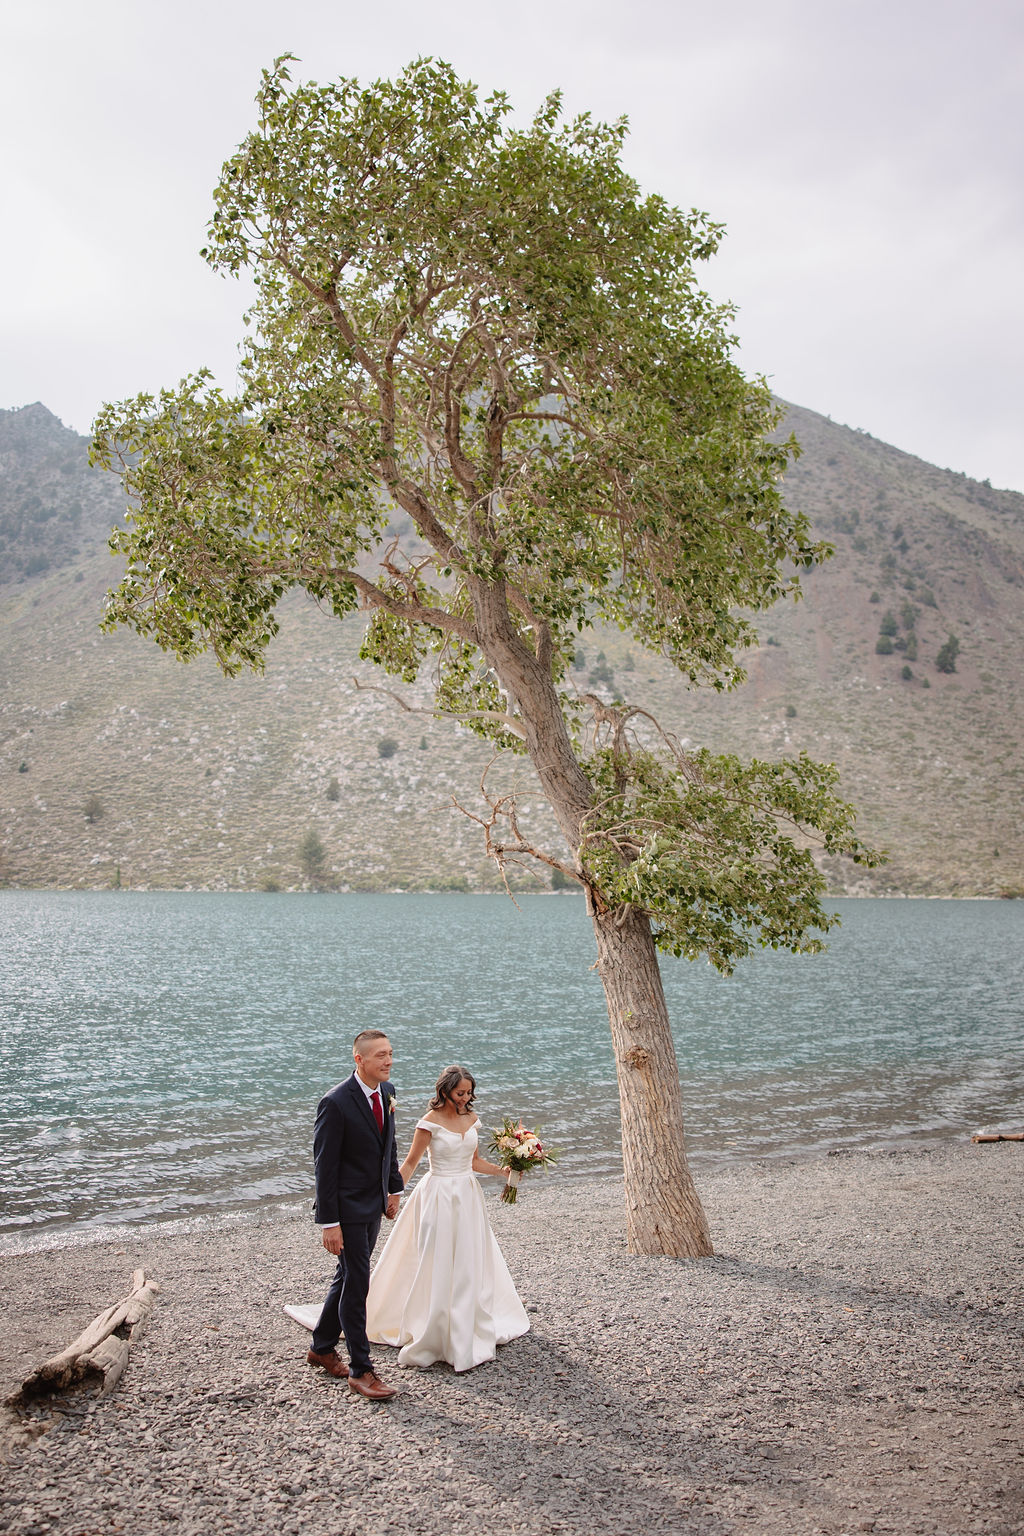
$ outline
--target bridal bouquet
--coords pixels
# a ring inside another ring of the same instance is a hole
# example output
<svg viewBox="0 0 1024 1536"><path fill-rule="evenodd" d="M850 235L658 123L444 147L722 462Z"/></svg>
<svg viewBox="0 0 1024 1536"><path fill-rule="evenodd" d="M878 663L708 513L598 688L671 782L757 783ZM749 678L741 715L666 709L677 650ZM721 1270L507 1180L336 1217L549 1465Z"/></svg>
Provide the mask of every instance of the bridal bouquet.
<svg viewBox="0 0 1024 1536"><path fill-rule="evenodd" d="M533 1169L546 1167L556 1161L556 1152L545 1149L536 1130L529 1130L525 1128L521 1119L517 1122L506 1116L501 1125L493 1131L490 1146L500 1166L511 1171L511 1176L501 1195L502 1203L516 1203L519 1183L523 1173Z"/></svg>

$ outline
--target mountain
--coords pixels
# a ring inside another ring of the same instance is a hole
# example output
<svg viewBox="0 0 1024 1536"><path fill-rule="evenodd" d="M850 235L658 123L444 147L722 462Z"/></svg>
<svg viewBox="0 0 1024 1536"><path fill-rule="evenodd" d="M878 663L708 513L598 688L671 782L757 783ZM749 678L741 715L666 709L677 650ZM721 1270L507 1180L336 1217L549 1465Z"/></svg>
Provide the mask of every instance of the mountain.
<svg viewBox="0 0 1024 1536"><path fill-rule="evenodd" d="M475 814L489 749L467 731L400 708L383 678L358 661L360 621L340 623L297 594L281 605L282 630L262 676L225 680L208 657L184 666L130 632L105 636L97 629L104 592L118 577L105 537L123 513L118 481L88 467L86 442L39 404L0 413L0 883L19 886L301 889L312 876L335 887L358 889L498 889L477 825L451 806L453 795ZM958 895L1024 894L1021 731L1024 703L1024 497L931 465L795 405L786 420L804 450L787 479L787 497L835 547L835 557L804 578L805 598L759 616L760 646L748 654L748 683L727 696L687 688L669 666L617 632L583 636L575 676L580 685L642 703L688 743L764 757L803 750L839 764L845 793L860 809L859 831L889 852L889 864L872 874L838 861L827 870L834 893ZM558 847L552 822L527 766L517 760L491 769L488 784L520 783L524 822L539 842ZM952 671L940 671L935 660L952 635L959 644ZM397 688L404 700L426 711L428 691Z"/></svg>

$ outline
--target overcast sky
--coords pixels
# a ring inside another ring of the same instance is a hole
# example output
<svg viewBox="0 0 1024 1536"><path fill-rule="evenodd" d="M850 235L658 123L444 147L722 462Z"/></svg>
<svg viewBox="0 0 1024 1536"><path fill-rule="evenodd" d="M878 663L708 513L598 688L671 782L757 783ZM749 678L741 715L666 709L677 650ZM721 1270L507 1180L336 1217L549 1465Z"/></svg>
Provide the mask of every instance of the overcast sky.
<svg viewBox="0 0 1024 1536"><path fill-rule="evenodd" d="M938 464L1024 492L1024 10L1018 0L631 0L534 4L327 0L174 0L4 0L0 60L4 234L0 244L0 408L40 401L83 433L101 402L170 384L202 363L231 385L244 301L239 286L212 273L198 256L221 163L254 123L259 71L281 53L296 53L295 79L391 76L417 54L440 56L485 88L504 88L524 116L558 86L569 110L631 119L626 161L645 189L708 212L729 229L723 251L701 275L713 296L737 303L742 366L767 376L777 393Z"/></svg>

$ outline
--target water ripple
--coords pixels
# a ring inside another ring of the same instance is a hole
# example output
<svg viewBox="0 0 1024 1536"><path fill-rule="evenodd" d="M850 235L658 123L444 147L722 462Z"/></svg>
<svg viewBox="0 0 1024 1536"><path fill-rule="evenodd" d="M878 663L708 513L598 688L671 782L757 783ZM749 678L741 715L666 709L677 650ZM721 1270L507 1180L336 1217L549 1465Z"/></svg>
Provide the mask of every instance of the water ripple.
<svg viewBox="0 0 1024 1536"><path fill-rule="evenodd" d="M359 1027L382 1026L393 1036L403 1124L411 1127L441 1066L458 1059L477 1073L484 1122L520 1112L563 1148L562 1177L618 1170L618 1109L614 1065L589 924L578 899L526 898L518 910L504 898L7 892L0 893L0 1248L33 1233L236 1209L262 1201L309 1197L311 1120L317 1098L348 1070L351 1037ZM665 961L663 970L683 1080L688 1150L694 1164L964 1134L980 1125L1024 1119L1024 907L1020 903L851 901L839 903L845 921L824 957L759 954L727 981L703 964Z"/></svg>

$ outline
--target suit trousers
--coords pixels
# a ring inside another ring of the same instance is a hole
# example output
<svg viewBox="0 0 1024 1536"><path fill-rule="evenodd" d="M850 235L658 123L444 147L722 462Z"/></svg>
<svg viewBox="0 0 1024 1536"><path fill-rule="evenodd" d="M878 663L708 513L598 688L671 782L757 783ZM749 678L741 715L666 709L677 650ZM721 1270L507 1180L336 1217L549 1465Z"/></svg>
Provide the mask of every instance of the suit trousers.
<svg viewBox="0 0 1024 1536"><path fill-rule="evenodd" d="M336 1271L313 1335L312 1348L316 1353L327 1353L334 1349L343 1333L349 1353L351 1374L361 1375L372 1369L366 1326L366 1301L370 1276L370 1258L379 1233L382 1218L379 1214L371 1223L341 1223L343 1248L338 1260Z"/></svg>

